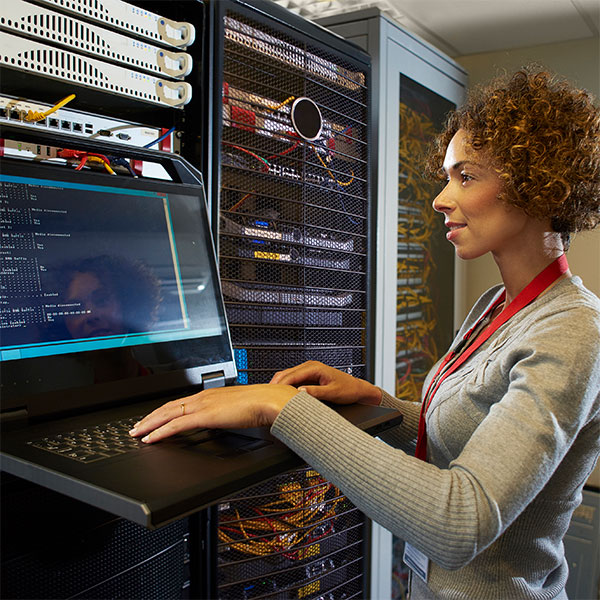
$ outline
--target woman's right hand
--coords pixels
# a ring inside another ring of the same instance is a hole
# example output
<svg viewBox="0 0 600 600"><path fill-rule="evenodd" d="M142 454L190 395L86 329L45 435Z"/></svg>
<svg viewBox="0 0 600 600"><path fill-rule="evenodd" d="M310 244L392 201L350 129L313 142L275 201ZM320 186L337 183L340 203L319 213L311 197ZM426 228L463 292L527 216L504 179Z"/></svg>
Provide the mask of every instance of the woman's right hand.
<svg viewBox="0 0 600 600"><path fill-rule="evenodd" d="M382 394L381 389L366 381L354 377L337 369L316 361L308 361L299 365L276 373L270 382L272 384L282 384L291 385L305 391L317 399L338 404L345 404L358 403L376 405L381 404Z"/></svg>

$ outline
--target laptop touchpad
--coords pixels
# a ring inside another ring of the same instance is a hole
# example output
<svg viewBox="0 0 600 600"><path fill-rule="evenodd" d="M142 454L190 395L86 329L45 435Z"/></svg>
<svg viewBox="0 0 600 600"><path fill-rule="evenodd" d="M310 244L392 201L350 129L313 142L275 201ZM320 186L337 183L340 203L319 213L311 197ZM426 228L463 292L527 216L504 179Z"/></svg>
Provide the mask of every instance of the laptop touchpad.
<svg viewBox="0 0 600 600"><path fill-rule="evenodd" d="M179 435L174 439L182 447L188 450L197 451L222 458L225 458L249 452L271 445L271 441L254 437L239 433L225 430L208 429L205 429Z"/></svg>

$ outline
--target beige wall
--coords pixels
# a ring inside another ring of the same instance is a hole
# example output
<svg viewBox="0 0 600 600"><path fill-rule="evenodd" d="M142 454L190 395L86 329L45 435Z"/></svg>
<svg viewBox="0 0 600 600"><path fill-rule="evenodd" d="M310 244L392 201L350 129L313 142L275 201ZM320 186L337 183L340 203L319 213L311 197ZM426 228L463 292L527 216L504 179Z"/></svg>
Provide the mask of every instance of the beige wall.
<svg viewBox="0 0 600 600"><path fill-rule="evenodd" d="M593 93L600 103L600 43L597 37L589 39L503 51L486 53L454 58L469 72L469 81L471 85L488 80L504 70L511 72L528 62L536 62L568 78L577 85ZM582 277L586 286L600 297L600 227L596 231L579 234L573 241L568 256L572 272ZM461 264L463 275L462 311L463 319L468 310L484 290L499 282L499 274L490 255Z"/></svg>

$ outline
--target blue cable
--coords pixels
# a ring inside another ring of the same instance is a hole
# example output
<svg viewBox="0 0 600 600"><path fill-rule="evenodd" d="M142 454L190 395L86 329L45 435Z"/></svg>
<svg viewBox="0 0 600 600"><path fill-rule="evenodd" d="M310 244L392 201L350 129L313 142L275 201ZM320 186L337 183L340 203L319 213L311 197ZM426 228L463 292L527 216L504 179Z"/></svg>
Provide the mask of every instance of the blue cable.
<svg viewBox="0 0 600 600"><path fill-rule="evenodd" d="M159 143L174 132L176 127L172 127L158 138L154 140L146 145L143 146L143 148L149 148L154 145Z"/></svg>

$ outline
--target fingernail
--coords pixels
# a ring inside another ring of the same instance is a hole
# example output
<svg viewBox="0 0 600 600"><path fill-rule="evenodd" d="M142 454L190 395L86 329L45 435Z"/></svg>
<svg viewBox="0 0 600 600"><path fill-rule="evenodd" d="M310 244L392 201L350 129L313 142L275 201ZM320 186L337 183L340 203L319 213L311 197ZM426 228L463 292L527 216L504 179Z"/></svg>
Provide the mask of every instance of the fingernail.
<svg viewBox="0 0 600 600"><path fill-rule="evenodd" d="M150 438L150 435L148 435L144 437L140 440L144 443L148 443Z"/></svg>
<svg viewBox="0 0 600 600"><path fill-rule="evenodd" d="M301 387L297 389L299 390L297 391L302 392L306 392L306 388L305 387Z"/></svg>
<svg viewBox="0 0 600 600"><path fill-rule="evenodd" d="M133 436L137 432L137 428L136 427L132 428L129 432L129 435Z"/></svg>

